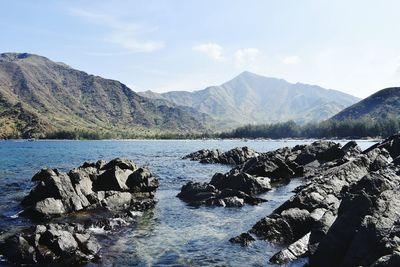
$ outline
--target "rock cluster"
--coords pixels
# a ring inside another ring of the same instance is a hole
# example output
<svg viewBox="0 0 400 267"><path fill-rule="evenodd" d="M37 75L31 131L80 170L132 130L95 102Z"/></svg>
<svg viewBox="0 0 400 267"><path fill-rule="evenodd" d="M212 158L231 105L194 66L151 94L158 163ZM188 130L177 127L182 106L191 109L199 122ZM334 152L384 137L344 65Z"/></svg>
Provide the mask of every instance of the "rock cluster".
<svg viewBox="0 0 400 267"><path fill-rule="evenodd" d="M23 215L41 221L39 225L11 236L2 242L0 252L11 262L21 264L53 264L58 263L68 266L86 263L98 259L100 246L95 237L90 234L89 228L95 226L110 230L114 227L125 223L134 217L134 212L147 210L155 205L154 193L159 184L157 179L153 176L147 167L138 167L132 160L117 158L108 162L100 161L93 163L85 163L81 166L73 169L66 174L55 169L43 169L33 176L32 181L36 182L36 186L31 191L23 200L22 204L24 208ZM68 223L54 223L55 217L63 216L84 211L86 215L96 210L108 210L108 212L101 212L105 216L86 220L83 224L74 221L74 217L70 218ZM48 220L53 220L52 224Z"/></svg>
<svg viewBox="0 0 400 267"><path fill-rule="evenodd" d="M257 157L259 153L247 147L238 147L225 152L221 152L220 150L216 149L215 150L203 149L189 154L183 157L183 159L188 159L201 162L199 163L216 163L232 165L238 165L243 163L250 158Z"/></svg>
<svg viewBox="0 0 400 267"><path fill-rule="evenodd" d="M94 237L86 231L82 225L76 224L47 224L43 225L38 225L21 233L17 234L6 239L1 249L4 256L11 262L19 264L38 264L42 265L60 262L66 265L80 265L98 259L98 254L100 249L100 245Z"/></svg>
<svg viewBox="0 0 400 267"><path fill-rule="evenodd" d="M272 257L270 261L274 263L283 264L303 256L309 256L309 266L399 266L400 244L400 203L399 192L400 186L399 151L400 136L393 136L363 152L353 144L349 144L340 149L344 153L337 153L337 156L324 158L328 161L311 171L306 184L296 189L296 194L280 206L271 214L257 222L248 232L231 239L231 242L247 245L256 239L262 239L276 244L288 246Z"/></svg>
<svg viewBox="0 0 400 267"><path fill-rule="evenodd" d="M49 217L82 210L91 210L100 208L104 208L112 210L122 210L130 208L137 209L145 208L155 203L153 198L155 190L158 186L158 180L151 173L147 167L137 167L134 162L127 159L117 158L109 162L99 161L95 163L85 163L81 166L66 173L61 172L56 169L43 169L33 176L32 181L37 182L36 186L32 189L28 196L23 199L22 203L25 208L24 213L31 216L40 217Z"/></svg>
<svg viewBox="0 0 400 267"><path fill-rule="evenodd" d="M178 197L191 204L196 205L237 206L241 206L245 203L255 205L266 200L256 197L256 195L271 190L271 184L286 182L292 178L313 174L317 168L326 168L332 160L342 159L355 153L360 153L356 145L352 142L341 148L339 144L327 141L318 141L308 145L299 145L292 148L284 148L250 157L242 163L237 165L228 172L224 174L218 172L214 175L209 183L196 183L190 182L182 187ZM202 158L198 155L208 155L209 151L199 153L199 151L191 154L193 158ZM229 151L242 151L244 148L238 148Z"/></svg>

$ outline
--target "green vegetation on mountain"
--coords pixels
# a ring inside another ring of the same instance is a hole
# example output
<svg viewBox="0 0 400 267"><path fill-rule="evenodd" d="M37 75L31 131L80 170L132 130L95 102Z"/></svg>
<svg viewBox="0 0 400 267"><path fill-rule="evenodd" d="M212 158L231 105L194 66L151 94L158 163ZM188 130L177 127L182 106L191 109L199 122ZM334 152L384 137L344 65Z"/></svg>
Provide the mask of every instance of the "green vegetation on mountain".
<svg viewBox="0 0 400 267"><path fill-rule="evenodd" d="M113 138L121 138L128 137L135 138L153 136L164 134L185 134L206 132L208 116L186 107L181 108L173 104L153 100L139 95L120 82L88 74L82 71L76 70L62 63L56 63L44 57L23 53L5 53L0 55L0 138L10 138L49 137L60 136L67 133L80 133L84 136L95 136Z"/></svg>
<svg viewBox="0 0 400 267"><path fill-rule="evenodd" d="M400 118L400 87L394 87L392 88L387 88L379 91L357 103L347 108L335 115L332 119L336 120L353 119L366 118L370 118L376 120L391 118Z"/></svg>
<svg viewBox="0 0 400 267"><path fill-rule="evenodd" d="M298 83L293 84L281 79L270 78L247 72L243 72L238 76L231 80L219 86L214 86L201 90L192 92L176 91L159 94L149 91L139 93L150 98L167 100L181 106L189 106L203 113L209 114L212 118L216 120L220 130L244 125L248 123L253 124L274 123L292 120L300 124L304 124L308 122L318 122L329 118L338 112L360 100L350 95L334 90L328 90L317 86Z"/></svg>

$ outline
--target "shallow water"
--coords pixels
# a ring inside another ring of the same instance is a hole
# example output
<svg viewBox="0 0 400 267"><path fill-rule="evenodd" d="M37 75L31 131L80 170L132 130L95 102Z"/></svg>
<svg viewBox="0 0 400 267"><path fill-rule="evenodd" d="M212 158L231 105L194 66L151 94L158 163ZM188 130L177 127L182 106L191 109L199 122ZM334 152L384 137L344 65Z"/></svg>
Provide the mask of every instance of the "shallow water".
<svg viewBox="0 0 400 267"><path fill-rule="evenodd" d="M161 181L156 196L158 203L154 209L138 215L136 222L112 234L95 231L103 246L101 266L268 266L268 259L280 249L261 240L248 247L243 247L227 242L230 238L248 230L256 221L267 215L292 195L291 191L302 182L295 179L286 185L274 189L261 196L270 200L257 206L247 206L240 208L205 207L193 208L175 197L182 185L189 181L209 181L215 172L227 172L231 167L217 164L208 165L181 159L186 154L204 148L215 148L226 150L239 146L247 146L261 152L298 144L310 143L310 141L278 141L264 140L260 141L220 140L153 140L128 140L124 141L0 141L0 230L5 233L31 225L29 220L16 216L21 209L19 204L23 196L27 194L32 186L30 179L40 169L46 167L56 168L65 171L80 165L85 161L109 160L119 156L127 157L142 165L149 165L154 175ZM364 150L374 143L369 141L357 141ZM303 262L292 263L292 266L301 266ZM0 266L7 266L6 262L1 262Z"/></svg>

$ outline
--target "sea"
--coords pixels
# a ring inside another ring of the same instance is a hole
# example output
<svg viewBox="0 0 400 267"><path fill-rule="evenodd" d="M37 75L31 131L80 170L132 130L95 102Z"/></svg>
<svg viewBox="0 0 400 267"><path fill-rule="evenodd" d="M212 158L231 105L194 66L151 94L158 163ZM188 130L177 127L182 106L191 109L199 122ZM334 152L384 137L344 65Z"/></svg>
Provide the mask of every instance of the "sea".
<svg viewBox="0 0 400 267"><path fill-rule="evenodd" d="M31 226L31 221L19 215L22 209L20 203L23 197L28 194L33 185L30 178L42 168L55 168L64 172L81 165L84 161L110 160L116 157L126 157L141 165L146 165L161 182L156 194L157 204L154 209L142 213L138 212L134 222L111 232L100 229L90 229L100 241L102 246L101 254L103 259L98 263L91 263L87 266L270 266L269 258L282 248L264 241L258 241L247 247L230 243L229 239L249 230L258 220L268 215L281 204L293 195L292 190L303 183L302 179L293 179L287 184L279 186L261 196L269 201L256 206L245 205L241 208L203 207L192 207L176 197L182 186L189 181L204 182L209 181L215 172L228 172L232 166L217 164L203 164L193 161L181 159L184 155L202 149L219 149L224 151L237 147L247 146L259 152L271 151L283 147L292 147L298 144L309 144L313 140L111 140L89 141L55 140L0 140L0 240L9 234ZM374 141L356 140L360 147L365 149L374 144ZM308 259L301 259L286 266L303 266ZM11 266L3 259L0 255L0 266ZM335 141L344 144L348 141L343 140Z"/></svg>

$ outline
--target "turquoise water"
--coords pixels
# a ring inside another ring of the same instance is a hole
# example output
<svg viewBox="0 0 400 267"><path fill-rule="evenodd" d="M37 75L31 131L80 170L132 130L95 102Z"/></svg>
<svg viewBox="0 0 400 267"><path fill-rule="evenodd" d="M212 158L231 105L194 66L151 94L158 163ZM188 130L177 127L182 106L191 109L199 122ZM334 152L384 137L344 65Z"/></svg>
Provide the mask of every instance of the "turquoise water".
<svg viewBox="0 0 400 267"><path fill-rule="evenodd" d="M204 148L215 148L226 150L240 146L247 146L261 152L273 150L281 147L307 143L311 141L276 141L204 140L128 140L124 141L0 141L0 225L0 231L4 233L29 226L29 220L16 216L21 209L19 204L23 196L27 194L32 186L30 179L40 169L46 167L56 168L65 171L80 165L85 161L109 160L116 157L127 157L142 165L149 165L154 175L161 181L156 196L158 203L154 209L139 215L134 223L112 233L95 232L103 245L101 266L268 266L268 259L280 248L259 240L249 247L243 247L227 242L230 238L248 230L256 221L265 216L292 195L291 191L302 182L295 179L287 185L276 188L262 196L270 201L257 206L246 206L242 208L204 207L195 208L187 205L175 197L182 185L189 181L209 181L214 173L228 171L230 167L217 164L207 165L180 159L186 154ZM358 141L362 148L368 148L374 142ZM302 262L295 262L292 266L299 266ZM7 266L6 262L1 262L1 266Z"/></svg>

